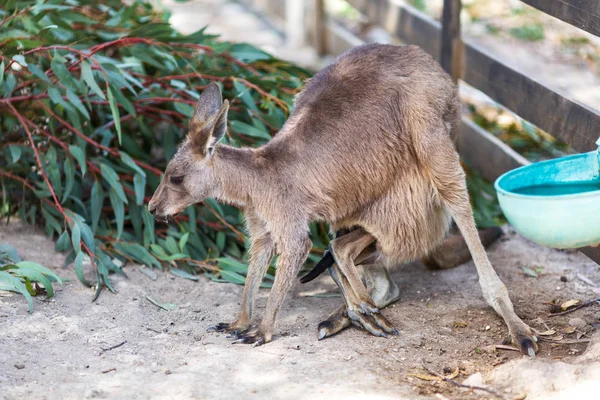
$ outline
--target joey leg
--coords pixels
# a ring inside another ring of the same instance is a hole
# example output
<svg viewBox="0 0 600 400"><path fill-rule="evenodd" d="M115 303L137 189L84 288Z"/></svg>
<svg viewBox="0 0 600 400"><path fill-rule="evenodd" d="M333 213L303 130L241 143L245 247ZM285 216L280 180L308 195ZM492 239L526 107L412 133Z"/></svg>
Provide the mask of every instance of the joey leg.
<svg viewBox="0 0 600 400"><path fill-rule="evenodd" d="M348 300L349 295L346 293L348 284L346 280L332 267L329 272L338 285L344 296L344 300L346 304L339 307L330 314L326 320L321 322L318 326L318 336L319 340L333 335L353 324L358 326L377 336L384 336L388 333L397 334L398 332L388 320L382 315L378 313L367 315L360 313L349 314L354 316L355 320L350 318L348 312L353 307L346 305L353 300ZM379 308L385 307L398 299L399 295L399 290L396 284L392 281L387 268L380 264L363 265L365 273L367 284L375 305Z"/></svg>
<svg viewBox="0 0 600 400"><path fill-rule="evenodd" d="M330 245L330 249L335 261L339 275L345 279L341 282L344 287L344 291L347 295L347 302L349 314L355 311L365 314L378 313L379 311L368 292L366 287L361 280L358 270L355 264L355 259L370 245L375 242L375 238L371 235L362 229L356 229L345 235L339 237L331 241ZM357 311L350 308L358 303L360 307Z"/></svg>

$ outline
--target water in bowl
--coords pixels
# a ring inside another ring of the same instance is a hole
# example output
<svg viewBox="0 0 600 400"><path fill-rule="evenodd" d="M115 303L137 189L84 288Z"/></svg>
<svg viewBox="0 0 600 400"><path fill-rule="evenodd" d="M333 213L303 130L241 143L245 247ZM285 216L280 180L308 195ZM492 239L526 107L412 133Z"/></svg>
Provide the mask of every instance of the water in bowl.
<svg viewBox="0 0 600 400"><path fill-rule="evenodd" d="M524 187L512 190L513 193L525 195L542 196L556 196L563 195L578 194L600 190L600 181L584 181L580 182L552 183L549 184L537 185Z"/></svg>

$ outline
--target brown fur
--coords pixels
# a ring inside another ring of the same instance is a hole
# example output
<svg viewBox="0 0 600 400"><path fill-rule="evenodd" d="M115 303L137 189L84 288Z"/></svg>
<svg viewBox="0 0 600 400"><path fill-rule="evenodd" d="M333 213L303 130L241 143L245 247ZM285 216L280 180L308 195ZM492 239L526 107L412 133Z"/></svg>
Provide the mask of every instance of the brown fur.
<svg viewBox="0 0 600 400"><path fill-rule="evenodd" d="M165 176L148 207L158 217L166 217L208 197L244 206L251 240L249 274L244 290L240 315L226 330L240 332L250 329L254 296L273 253L278 253L277 272L262 322L256 331L240 335L240 341L262 343L272 340L277 313L311 247L307 223L318 220L327 221L334 230L356 226L361 227L332 241L331 248L336 261L337 280L343 290L350 317L362 325L375 324L389 332L394 329L379 317L377 308L358 276L355 260L366 249L371 249L370 262L386 266L423 257L441 244L454 217L474 257L486 299L506 321L515 342L530 341L531 331L514 313L505 288L493 271L477 235L466 190L464 174L451 139L459 118L458 89L437 63L418 47L371 44L350 49L313 77L297 97L294 111L280 132L268 144L256 149L241 149L215 144L224 132L222 117L226 112L216 85L210 85L200 98L187 140L168 165ZM173 184L169 180L178 175L184 176L182 184ZM364 316L370 316L375 319L365 323Z"/></svg>

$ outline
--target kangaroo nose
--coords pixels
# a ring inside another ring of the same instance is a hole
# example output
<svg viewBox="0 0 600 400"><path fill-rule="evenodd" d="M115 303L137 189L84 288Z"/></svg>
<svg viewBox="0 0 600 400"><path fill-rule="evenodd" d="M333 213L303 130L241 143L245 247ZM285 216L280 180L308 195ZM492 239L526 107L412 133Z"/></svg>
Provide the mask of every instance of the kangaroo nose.
<svg viewBox="0 0 600 400"><path fill-rule="evenodd" d="M154 215L156 211L156 207L152 204L149 204L148 206L148 210L151 215Z"/></svg>

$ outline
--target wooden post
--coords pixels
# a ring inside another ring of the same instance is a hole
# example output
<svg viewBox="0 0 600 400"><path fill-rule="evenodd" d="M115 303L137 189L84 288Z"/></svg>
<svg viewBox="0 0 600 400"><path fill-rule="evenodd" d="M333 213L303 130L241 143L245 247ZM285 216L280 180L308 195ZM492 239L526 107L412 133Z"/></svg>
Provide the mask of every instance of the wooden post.
<svg viewBox="0 0 600 400"><path fill-rule="evenodd" d="M444 0L444 4L442 18L442 27L441 48L440 61L441 65L450 75L456 83L462 74L462 57L461 53L462 47L460 28L460 14L462 6L461 0Z"/></svg>
<svg viewBox="0 0 600 400"><path fill-rule="evenodd" d="M298 49L304 45L305 39L304 12L305 14L304 5L304 0L286 0L285 5L285 28L288 48L293 49Z"/></svg>
<svg viewBox="0 0 600 400"><path fill-rule="evenodd" d="M326 12L324 4L325 0L314 0L314 35L315 39L314 41L318 56L323 56L327 54L328 50L327 42L326 25Z"/></svg>

